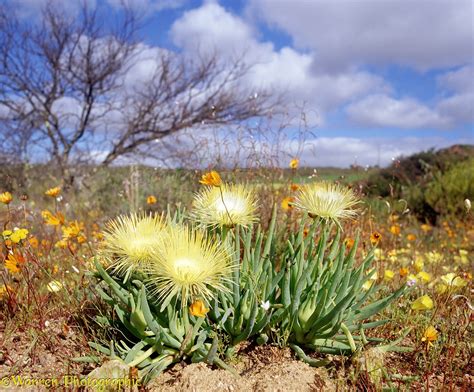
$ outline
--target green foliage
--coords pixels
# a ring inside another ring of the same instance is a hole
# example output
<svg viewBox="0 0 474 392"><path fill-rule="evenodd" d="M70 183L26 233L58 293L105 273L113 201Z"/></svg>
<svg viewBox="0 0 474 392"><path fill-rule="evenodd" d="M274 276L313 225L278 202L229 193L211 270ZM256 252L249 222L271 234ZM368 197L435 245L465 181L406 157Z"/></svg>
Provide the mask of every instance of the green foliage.
<svg viewBox="0 0 474 392"><path fill-rule="evenodd" d="M117 354L130 367L138 367L141 371L141 376L144 382L149 381L173 363L189 358L193 362L205 361L209 363L215 363L227 369L225 364L216 357L216 347L218 342L215 338L210 341L211 330L209 326L204 323L205 319L189 315L187 308L177 308L170 305L162 312L157 304L148 301L146 288L140 280L134 280L125 284L121 279L116 280L106 272L97 260L95 264L99 276L107 288L106 292L99 287L97 289L102 299L112 307L120 322L119 327L123 332L125 339L111 343L110 347L105 347L95 343L91 343L92 347L113 358ZM109 324L114 324L114 320L109 320Z"/></svg>
<svg viewBox="0 0 474 392"><path fill-rule="evenodd" d="M274 343L291 347L300 358L313 366L321 366L328 362L311 359L304 350L332 354L353 354L373 339L365 339L364 330L383 324L389 320L369 320L404 292L405 285L385 297L372 298L378 287L372 285L365 291L364 284L371 278L373 258L372 250L359 264L356 260L357 240L350 252L346 250L339 230L332 224L303 217L298 231L290 235L283 252L277 252L277 244L281 239L274 235L278 212L274 207L271 224L265 234L260 227L236 228L208 232L233 249L236 267L227 283L227 290L217 291L205 318L197 318L188 314L188 309L173 301L161 312L161 305L146 289L139 271L126 283L119 277L112 276L96 261L96 267L100 281L99 292L103 300L112 306L120 324L115 326L128 338L116 341L108 348L94 344L96 348L110 356L118 354L128 366L138 366L147 381L173 363L181 360L204 361L229 369L217 352L225 352L229 358L234 354L236 345L244 341L253 341L259 343ZM311 223L309 232L305 232L306 223ZM114 325L113 319L104 324Z"/></svg>
<svg viewBox="0 0 474 392"><path fill-rule="evenodd" d="M439 214L458 214L463 212L464 208L464 200L467 198L473 201L474 197L474 158L473 158L456 165L446 172L442 174L438 174L433 181L428 184L425 198L430 207Z"/></svg>
<svg viewBox="0 0 474 392"><path fill-rule="evenodd" d="M398 198L405 198L403 191L404 187L415 185L423 186L432 180L435 173L440 172L444 172L457 163L470 158L474 156L474 147L467 145L459 145L436 151L432 149L405 157L400 158L394 162L387 168L374 173L370 175L367 181L366 188L369 195L380 196L384 197L391 196Z"/></svg>
<svg viewBox="0 0 474 392"><path fill-rule="evenodd" d="M371 175L368 180L366 186L367 193L372 196L390 197L395 200L402 199L406 200L409 208L417 217L424 221L428 220L435 223L438 216L455 213L461 211L463 199L473 194L469 189L467 178L471 178L474 152L474 147L466 145L467 146L455 146L437 151L432 149L403 158L395 162L387 168Z"/></svg>

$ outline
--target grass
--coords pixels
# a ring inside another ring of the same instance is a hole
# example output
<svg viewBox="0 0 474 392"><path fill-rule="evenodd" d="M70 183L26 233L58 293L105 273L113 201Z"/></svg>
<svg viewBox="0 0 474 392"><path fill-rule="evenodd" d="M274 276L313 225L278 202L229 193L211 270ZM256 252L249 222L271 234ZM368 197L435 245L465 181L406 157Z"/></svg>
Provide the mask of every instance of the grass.
<svg viewBox="0 0 474 392"><path fill-rule="evenodd" d="M86 343L92 340L107 341L111 332L97 321L101 313L109 311L97 299L90 276L91 260L100 246L105 222L119 214L131 211L163 211L189 207L194 193L199 187L200 173L190 170L167 170L139 167L97 169L91 176L77 177L77 188L64 190L58 199L44 196L45 189L59 184L55 178L31 177L14 191L14 201L9 205L0 205L0 218L4 223L4 229L25 228L29 231L27 238L12 244L7 235L2 239L0 293L0 376L23 373L48 375L52 370L38 359L46 352L53 352L62 372L88 372L89 365L75 363L72 358L86 354L97 355ZM411 291L389 307L379 318L389 318L391 322L374 330L373 336L394 340L407 328L408 332L402 343L412 352L387 354L383 359L383 376L378 385L359 361L341 357L334 357L328 371L334 376L343 372L346 388L427 388L446 389L467 388L473 377L469 365L472 347L472 272L474 248L474 232L472 212L440 219L438 225L428 225L411 214L404 202L376 197L364 198L359 218L345 225L344 234L348 242L361 232L360 258L371 247L370 236L376 230L382 237L377 250L377 282L382 283L381 295L393 290L408 279L416 281ZM222 177L228 181L252 183L259 192L262 226L269 222L271 206L275 203L279 206L283 198L292 195L290 184L301 184L315 179L336 180L355 186L364 182L373 171L329 168L325 169L271 170L249 170L221 171ZM288 230L296 225L299 217L297 211L279 209L278 227L282 242ZM59 225L46 225L41 213L45 208L53 214L62 213L66 221ZM434 301L433 309L412 310L413 301L426 294ZM436 328L438 335L429 345L422 339L428 326ZM16 257L17 273L5 268L5 261L11 258L11 249ZM449 272L459 279L456 286L445 281ZM145 204L148 195L156 195L157 203L152 205ZM50 288L48 284L57 282L58 291ZM29 196L27 200L18 199L23 192ZM56 351L61 346L63 353Z"/></svg>

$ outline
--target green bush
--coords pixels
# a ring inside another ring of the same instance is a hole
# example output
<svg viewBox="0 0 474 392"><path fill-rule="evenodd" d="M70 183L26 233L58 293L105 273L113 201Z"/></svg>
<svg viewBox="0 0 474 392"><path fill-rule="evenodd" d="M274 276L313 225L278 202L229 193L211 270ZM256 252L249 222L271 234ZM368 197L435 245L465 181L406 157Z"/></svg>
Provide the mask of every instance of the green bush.
<svg viewBox="0 0 474 392"><path fill-rule="evenodd" d="M437 175L428 185L425 194L425 198L428 205L439 214L459 214L463 213L464 208L464 200L467 198L473 201L474 195L474 157L464 162L459 163L443 174Z"/></svg>

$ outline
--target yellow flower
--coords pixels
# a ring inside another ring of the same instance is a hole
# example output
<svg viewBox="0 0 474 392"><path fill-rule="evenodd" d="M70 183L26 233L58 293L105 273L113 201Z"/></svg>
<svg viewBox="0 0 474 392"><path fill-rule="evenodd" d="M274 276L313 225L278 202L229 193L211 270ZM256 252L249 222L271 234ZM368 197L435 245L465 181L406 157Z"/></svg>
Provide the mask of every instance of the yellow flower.
<svg viewBox="0 0 474 392"><path fill-rule="evenodd" d="M416 240L416 236L413 234L408 234L407 236L407 240L411 242L415 241Z"/></svg>
<svg viewBox="0 0 474 392"><path fill-rule="evenodd" d="M436 264L443 260L443 255L436 251L431 251L426 254L425 255L425 259L430 263Z"/></svg>
<svg viewBox="0 0 474 392"><path fill-rule="evenodd" d="M442 285L444 284L447 288L441 291L441 287L440 286L439 291L443 292L447 290L446 289L451 288L453 290L457 290L467 285L467 281L454 273L449 273L442 276L441 275L441 280L443 281Z"/></svg>
<svg viewBox="0 0 474 392"><path fill-rule="evenodd" d="M232 259L226 247L219 242L204 237L205 233L183 226L168 226L158 240L158 244L153 250L153 258L143 267L150 277L148 283L151 287L151 293L157 295L163 311L174 297L181 302L182 307L186 306L189 300L198 297L208 300L212 298L215 291L228 291L224 284L232 270Z"/></svg>
<svg viewBox="0 0 474 392"><path fill-rule="evenodd" d="M104 243L101 251L101 255L111 262L111 266L117 273L128 275L134 270L139 268L145 264L149 263L152 257L152 250L156 245L164 226L162 219L157 215L150 215L146 216L134 214L128 216L120 216L107 224L106 229L103 234Z"/></svg>
<svg viewBox="0 0 474 392"><path fill-rule="evenodd" d="M370 289L375 282L374 280L368 280L362 285L362 289L366 291Z"/></svg>
<svg viewBox="0 0 474 392"><path fill-rule="evenodd" d="M212 186L219 187L222 185L222 181L220 176L218 172L216 171L212 171L204 174L199 182L204 185L208 185Z"/></svg>
<svg viewBox="0 0 474 392"><path fill-rule="evenodd" d="M468 251L464 249L459 249L459 256L455 256L454 259L462 264L469 264Z"/></svg>
<svg viewBox="0 0 474 392"><path fill-rule="evenodd" d="M13 232L10 230L5 230L2 232L2 236L5 238L8 238Z"/></svg>
<svg viewBox="0 0 474 392"><path fill-rule="evenodd" d="M5 192L0 194L0 202L7 205L10 204L13 199L13 198L10 192Z"/></svg>
<svg viewBox="0 0 474 392"><path fill-rule="evenodd" d="M192 315L198 317L205 317L205 316L209 311L209 309L205 307L205 306L204 302L200 300L196 300L189 306L189 310Z"/></svg>
<svg viewBox="0 0 474 392"><path fill-rule="evenodd" d="M424 263L422 259L419 257L417 257L413 263L413 265L414 269L418 272L422 271L424 267Z"/></svg>
<svg viewBox="0 0 474 392"><path fill-rule="evenodd" d="M367 275L371 275L369 279L363 284L362 289L367 290L374 285L378 278L378 274L375 269L373 269L369 271L368 270Z"/></svg>
<svg viewBox="0 0 474 392"><path fill-rule="evenodd" d="M370 242L371 240L372 245L377 245L380 241L382 239L382 235L378 232L376 231L372 233L370 237Z"/></svg>
<svg viewBox="0 0 474 392"><path fill-rule="evenodd" d="M79 235L78 235L76 239L78 244L82 244L86 242L87 241L87 237L82 234L81 234Z"/></svg>
<svg viewBox="0 0 474 392"><path fill-rule="evenodd" d="M15 253L9 253L8 256L5 261L5 267L10 273L14 274L19 273L21 269L20 268L21 264L25 262L25 260L22 254L18 252L13 252Z"/></svg>
<svg viewBox="0 0 474 392"><path fill-rule="evenodd" d="M304 185L298 192L295 198L295 206L300 209L308 213L309 216L313 218L320 217L325 220L331 220L340 226L339 219L352 218L358 215L356 211L352 209L359 201L352 190L341 185L327 182L315 182L315 183Z"/></svg>
<svg viewBox="0 0 474 392"><path fill-rule="evenodd" d="M375 249L374 252L374 256L375 260L383 260L385 257L382 249Z"/></svg>
<svg viewBox="0 0 474 392"><path fill-rule="evenodd" d="M297 169L299 165L299 159L295 158L294 158L290 161L289 166L292 169Z"/></svg>
<svg viewBox="0 0 474 392"><path fill-rule="evenodd" d="M65 219L62 213L58 212L56 214L52 214L49 210L43 210L41 214L46 224L56 226L64 224L65 220Z"/></svg>
<svg viewBox="0 0 474 392"><path fill-rule="evenodd" d="M428 310L432 309L434 305L433 300L427 295L422 295L424 296L420 297L412 303L411 308L413 310L421 311Z"/></svg>
<svg viewBox="0 0 474 392"><path fill-rule="evenodd" d="M416 276L416 278L420 280L424 283L427 283L431 281L431 275L428 273L424 271L420 271Z"/></svg>
<svg viewBox="0 0 474 392"><path fill-rule="evenodd" d="M11 286L3 284L4 285L0 286L0 301L4 298L6 298L8 294L9 293L13 293L13 289Z"/></svg>
<svg viewBox="0 0 474 392"><path fill-rule="evenodd" d="M423 232L426 233L430 232L432 230L432 226L431 226L428 224L423 224L420 226Z"/></svg>
<svg viewBox="0 0 474 392"><path fill-rule="evenodd" d="M60 281L54 280L47 284L47 287L48 291L53 293L56 292L60 291L63 287L63 285Z"/></svg>
<svg viewBox="0 0 474 392"><path fill-rule="evenodd" d="M429 326L425 331L423 336L421 340L427 343L427 347L433 346L433 342L438 339L438 333L436 329L432 326Z"/></svg>
<svg viewBox="0 0 474 392"><path fill-rule="evenodd" d="M293 209L293 204L295 200L295 198L290 196L291 197L286 197L282 200L281 205L282 209L286 211Z"/></svg>
<svg viewBox="0 0 474 392"><path fill-rule="evenodd" d="M205 225L212 226L224 226L231 227L235 225L248 226L257 221L257 201L253 191L249 188L242 185L231 185L224 184L220 188L210 187L205 188L195 195L191 214L194 219Z"/></svg>
<svg viewBox="0 0 474 392"><path fill-rule="evenodd" d="M81 222L80 224L77 220L73 222L71 222L66 226L62 228L63 234L63 239L68 240L73 239L78 237L83 229L84 229L84 224Z"/></svg>
<svg viewBox="0 0 474 392"><path fill-rule="evenodd" d="M67 240L63 239L58 241L57 241L54 246L57 248L62 249L66 249L68 247L68 243Z"/></svg>
<svg viewBox="0 0 474 392"><path fill-rule="evenodd" d="M157 200L155 196L151 195L147 197L146 202L148 205L152 205L157 203Z"/></svg>
<svg viewBox="0 0 474 392"><path fill-rule="evenodd" d="M401 230L400 226L398 225L392 225L390 228L390 232L394 235L398 236L400 234Z"/></svg>
<svg viewBox="0 0 474 392"><path fill-rule="evenodd" d="M385 281L389 281L393 279L395 274L392 270L385 270L384 273L384 279Z"/></svg>
<svg viewBox="0 0 474 392"><path fill-rule="evenodd" d="M28 230L26 229L15 229L13 233L10 236L10 240L14 243L18 244L21 240L26 239L28 232Z"/></svg>
<svg viewBox="0 0 474 392"><path fill-rule="evenodd" d="M45 193L45 195L55 198L56 197L61 193L61 188L59 187L55 187L48 189Z"/></svg>

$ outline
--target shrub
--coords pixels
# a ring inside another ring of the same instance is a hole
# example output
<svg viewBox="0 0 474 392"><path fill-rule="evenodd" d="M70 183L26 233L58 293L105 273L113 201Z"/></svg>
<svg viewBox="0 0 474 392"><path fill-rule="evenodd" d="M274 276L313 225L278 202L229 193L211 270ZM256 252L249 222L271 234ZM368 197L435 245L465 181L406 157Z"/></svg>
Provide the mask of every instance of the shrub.
<svg viewBox="0 0 474 392"><path fill-rule="evenodd" d="M173 363L183 360L202 361L232 370L219 354L232 356L238 344L244 341L263 343L269 342L291 347L301 359L314 366L321 366L328 362L312 359L305 351L336 354L353 354L370 341L381 341L365 337L364 330L383 324L389 320L369 321L373 317L404 292L405 286L383 298L373 301L373 295L379 288L373 281L373 248L360 263L356 261L357 240L350 250L346 250L335 216L303 216L298 231L290 234L283 251L278 253L280 239L275 234L278 211L274 208L270 227L264 232L259 225L242 226L224 223L220 226L203 227L202 223L185 229L195 233L188 238L202 238L201 252L194 246L182 246L167 259L166 244L174 240L161 231L156 233L156 248L151 241L135 241L137 245L147 244L142 253L159 261L146 261L159 267L169 263L163 271L136 263L125 274L118 268L113 253L102 253L104 259L95 261L98 281L97 289L103 300L113 308L118 320L111 316L105 323L118 329L124 337L105 345L90 344L104 354L115 357L116 353L127 365L138 367L145 382ZM206 277L213 269L201 270L207 251L218 248L230 258L231 269L224 267L208 281ZM181 213L166 219L170 231L179 230L183 221ZM181 289L174 291L160 285L160 274L173 276L173 284ZM232 208L243 208L240 203L233 199L234 203L225 207L231 216ZM333 190L334 203L341 202L338 194L343 189ZM117 244L106 244L112 249L117 249ZM223 204L227 196L222 195Z"/></svg>

